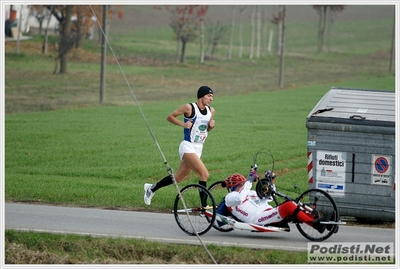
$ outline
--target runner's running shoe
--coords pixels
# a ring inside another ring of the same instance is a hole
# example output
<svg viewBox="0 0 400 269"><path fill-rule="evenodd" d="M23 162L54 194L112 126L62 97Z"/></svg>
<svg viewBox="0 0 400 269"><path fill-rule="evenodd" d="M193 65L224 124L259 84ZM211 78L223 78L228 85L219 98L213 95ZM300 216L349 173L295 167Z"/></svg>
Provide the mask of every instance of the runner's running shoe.
<svg viewBox="0 0 400 269"><path fill-rule="evenodd" d="M152 184L150 184L146 183L145 185L144 183L144 190L145 192L144 197L144 201L146 205L150 205L151 204L151 200L155 193L151 190L152 186Z"/></svg>

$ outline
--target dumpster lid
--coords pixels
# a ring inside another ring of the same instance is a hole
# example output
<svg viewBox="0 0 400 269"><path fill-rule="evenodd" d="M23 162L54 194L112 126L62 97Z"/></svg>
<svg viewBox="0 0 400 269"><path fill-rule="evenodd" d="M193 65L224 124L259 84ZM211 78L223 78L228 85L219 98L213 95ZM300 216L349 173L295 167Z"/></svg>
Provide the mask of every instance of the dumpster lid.
<svg viewBox="0 0 400 269"><path fill-rule="evenodd" d="M368 89L359 89L336 87L332 87L321 99L311 111L307 117L307 121L322 122L328 122L360 124L382 125L387 126L394 126L395 120L395 91L388 91Z"/></svg>

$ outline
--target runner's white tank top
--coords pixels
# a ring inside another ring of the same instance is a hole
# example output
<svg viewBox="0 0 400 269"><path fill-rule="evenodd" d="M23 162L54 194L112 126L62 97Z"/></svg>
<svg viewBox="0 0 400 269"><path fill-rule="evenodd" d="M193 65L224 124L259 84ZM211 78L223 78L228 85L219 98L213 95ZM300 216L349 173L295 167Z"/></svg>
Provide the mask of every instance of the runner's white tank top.
<svg viewBox="0 0 400 269"><path fill-rule="evenodd" d="M208 133L208 130L207 132L209 122L212 116L209 106L206 106L204 110L201 112L198 107L196 103L192 103L192 107L194 108L194 114L193 118L190 118L184 117L184 122L190 121L190 120L194 123L190 129L184 129L184 140L195 143L199 143L203 144L205 141L207 137ZM202 114L202 112L204 113L206 114Z"/></svg>

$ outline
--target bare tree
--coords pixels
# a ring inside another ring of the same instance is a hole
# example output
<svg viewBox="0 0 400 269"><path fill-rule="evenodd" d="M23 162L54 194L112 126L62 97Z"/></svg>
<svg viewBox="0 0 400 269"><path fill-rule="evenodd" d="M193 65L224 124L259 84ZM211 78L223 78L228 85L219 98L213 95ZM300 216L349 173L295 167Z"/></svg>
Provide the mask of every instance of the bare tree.
<svg viewBox="0 0 400 269"><path fill-rule="evenodd" d="M174 21L169 25L173 28L177 35L177 40L178 42L177 49L179 49L179 42L181 42L182 46L180 49L181 56L180 58L180 62L183 63L186 61L186 47L187 43L195 40L198 36L198 31L197 33L198 25L188 25L191 23L182 24L178 21Z"/></svg>
<svg viewBox="0 0 400 269"><path fill-rule="evenodd" d="M72 5L67 5L62 8L62 11L59 17L59 21L62 22L60 30L60 39L59 46L58 55L55 59L55 68L53 74L56 74L58 67L58 60L60 60L60 69L59 74L63 74L67 73L67 54L71 47L72 48L75 41L74 32L71 33L71 28L72 20L71 22L72 12Z"/></svg>
<svg viewBox="0 0 400 269"><path fill-rule="evenodd" d="M256 58L258 58L260 57L261 39L261 12L260 10L261 8L258 4L256 7L257 29L257 39L256 54Z"/></svg>
<svg viewBox="0 0 400 269"><path fill-rule="evenodd" d="M232 9L232 14L230 28L230 36L229 41L228 54L227 58L230 59L232 58L232 54L233 38L234 28L235 20L236 10L236 6L234 5Z"/></svg>
<svg viewBox="0 0 400 269"><path fill-rule="evenodd" d="M278 25L278 34L277 32L278 40L278 54L280 57L281 53L282 37L283 26L282 21L283 23L283 6L281 5L277 7L279 7L279 13L280 19Z"/></svg>
<svg viewBox="0 0 400 269"><path fill-rule="evenodd" d="M49 34L48 32L52 14L53 8L53 6L51 6L50 9L50 14L48 18L47 23L45 30L44 40L42 48L42 52L45 54L47 54L48 50L48 34Z"/></svg>
<svg viewBox="0 0 400 269"><path fill-rule="evenodd" d="M50 21L51 17L51 11L48 10L45 6L41 5L32 5L30 11L30 16L34 17L37 20L39 24L39 34L42 34L43 26L43 24L46 19L49 21Z"/></svg>
<svg viewBox="0 0 400 269"><path fill-rule="evenodd" d="M251 61L253 58L254 45L255 33L255 13L256 9L254 5L252 8L251 17L251 28L250 49L249 57Z"/></svg>
<svg viewBox="0 0 400 269"><path fill-rule="evenodd" d="M43 23L46 18L48 20L44 29L44 38L42 48L42 53L46 54L48 53L49 37L49 30L50 24L53 14L53 12L57 12L59 11L55 11L55 7L61 8L61 6L48 6L35 5L31 6L31 15L33 15L39 22L39 33L40 35L43 30Z"/></svg>
<svg viewBox="0 0 400 269"><path fill-rule="evenodd" d="M281 26L282 24L282 30L281 35L282 35L281 39L281 43L279 47L280 49L280 54L279 52L280 57L280 61L279 78L279 86L282 88L284 84L283 82L284 76L284 54L285 36L285 28L286 28L285 24L286 18L285 20L286 14L286 7L285 4L282 8L282 21Z"/></svg>
<svg viewBox="0 0 400 269"><path fill-rule="evenodd" d="M263 33L262 37L263 35L262 56L264 57L266 56L267 44L267 15L266 8L263 8L262 11L262 17Z"/></svg>
<svg viewBox="0 0 400 269"><path fill-rule="evenodd" d="M333 23L335 18L335 14L344 10L345 6L343 5L314 5L313 8L317 11L319 18L318 28L317 43L317 52L322 52L323 48L324 40L324 35L327 23L328 17L328 12L332 14L331 19L330 17L329 36L329 51L330 51L332 36L332 31Z"/></svg>
<svg viewBox="0 0 400 269"><path fill-rule="evenodd" d="M76 21L73 21L71 30L76 32L76 41L74 46L77 48L83 48L83 43L92 27L94 27L96 22L92 20L93 12L95 13L97 18L101 21L103 21L103 17L104 15L111 19L114 13L114 11L110 5L107 6L107 13L103 15L103 6L97 5L84 5L80 6L74 6L73 12L76 17ZM118 16L122 19L122 10L123 9L119 8ZM103 24L103 28L105 27Z"/></svg>
<svg viewBox="0 0 400 269"><path fill-rule="evenodd" d="M81 46L82 39L85 33L90 25L90 18L94 15L93 10L96 14L97 18L101 19L102 15L101 16L102 6L95 6L81 5L77 6L69 5L57 5L53 6L45 6L57 20L59 23L60 29L59 36L60 34L58 49L58 55L55 59L55 69L53 73L57 73L58 65L58 61L60 61L60 68L59 73L62 74L67 73L67 54L70 49L74 47ZM75 22L72 21L72 16L77 15L78 20ZM113 11L109 9L107 15L110 16L113 14ZM84 23L79 17L84 18L87 23ZM122 16L121 11L118 15L121 19ZM84 16L81 14L85 14Z"/></svg>
<svg viewBox="0 0 400 269"><path fill-rule="evenodd" d="M169 25L173 30L177 41L176 62L177 62L180 43L182 44L180 51L181 54L180 61L183 64L186 60L186 55L185 55L187 43L195 40L199 35L199 30L200 24L207 12L209 6L195 5L181 5L179 6L164 6L164 9L171 13L171 21ZM162 11L163 7L154 7Z"/></svg>
<svg viewBox="0 0 400 269"><path fill-rule="evenodd" d="M205 30L203 29L205 28L204 24L204 20L203 19L200 23L200 63L204 63L205 54L204 49Z"/></svg>
<svg viewBox="0 0 400 269"><path fill-rule="evenodd" d="M336 19L339 13L345 9L345 6L343 5L332 5L330 6L329 7L329 15L328 34L328 52L331 52L333 37L333 26Z"/></svg>
<svg viewBox="0 0 400 269"><path fill-rule="evenodd" d="M328 7L327 5L314 5L313 8L317 11L319 18L318 28L317 41L317 52L322 52L323 44L323 40L324 32L326 25L326 20L327 16L326 15Z"/></svg>
<svg viewBox="0 0 400 269"><path fill-rule="evenodd" d="M229 28L229 26L225 25L223 25L221 21L217 21L217 23L213 24L215 23L210 22L206 24L206 31L208 43L211 47L210 52L211 58L213 58L215 52L218 44L222 37L225 35Z"/></svg>
<svg viewBox="0 0 400 269"><path fill-rule="evenodd" d="M278 10L278 15L273 14L273 18L271 19L271 23L276 25L278 30L276 31L278 32L277 37L278 35L277 44L278 50L277 54L279 55L280 54L281 36L282 38L281 31L281 26L283 18L283 15L282 10ZM271 28L270 37L270 44L272 41L272 36L273 32ZM270 50L271 52L271 47Z"/></svg>
<svg viewBox="0 0 400 269"><path fill-rule="evenodd" d="M73 25L73 30L76 31L76 38L75 47L78 48L82 48L83 46L83 37L87 31L87 27L85 30L85 26L88 27L91 22L91 16L87 17L85 15L87 8L77 8L76 11L76 21ZM89 6L86 7L90 8Z"/></svg>
<svg viewBox="0 0 400 269"><path fill-rule="evenodd" d="M19 16L18 31L17 40L17 44L16 53L19 54L20 52L20 42L21 34L22 18L22 13L23 5L20 6Z"/></svg>
<svg viewBox="0 0 400 269"><path fill-rule="evenodd" d="M243 14L246 8L246 6L242 6L239 8L240 18L239 35L239 58L241 58L243 54Z"/></svg>

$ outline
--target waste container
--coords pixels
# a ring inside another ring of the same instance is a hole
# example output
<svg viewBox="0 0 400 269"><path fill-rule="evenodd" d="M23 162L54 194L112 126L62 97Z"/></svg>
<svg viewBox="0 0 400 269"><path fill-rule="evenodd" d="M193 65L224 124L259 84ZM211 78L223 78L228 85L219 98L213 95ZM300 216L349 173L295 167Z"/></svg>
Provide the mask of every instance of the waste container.
<svg viewBox="0 0 400 269"><path fill-rule="evenodd" d="M359 89L332 87L321 99L310 112L306 119L307 135L308 169L308 182L309 188L318 188L327 191L336 200L341 216L352 216L361 221L371 220L386 221L395 221L395 164L396 160L395 151L395 92L371 89Z"/></svg>
<svg viewBox="0 0 400 269"><path fill-rule="evenodd" d="M16 27L18 26L18 22L17 21L8 19L8 20L5 21L5 33L6 37L12 37L12 33L11 28Z"/></svg>

